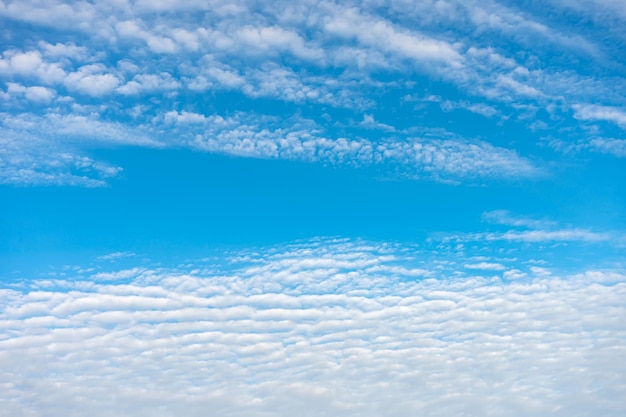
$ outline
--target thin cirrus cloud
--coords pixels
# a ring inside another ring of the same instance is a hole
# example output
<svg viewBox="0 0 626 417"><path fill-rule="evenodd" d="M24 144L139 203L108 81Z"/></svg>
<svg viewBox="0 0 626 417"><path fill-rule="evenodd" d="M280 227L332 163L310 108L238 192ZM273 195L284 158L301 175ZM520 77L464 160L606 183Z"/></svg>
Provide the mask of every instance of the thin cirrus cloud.
<svg viewBox="0 0 626 417"><path fill-rule="evenodd" d="M118 175L122 168L100 162L74 151L66 146L60 146L34 135L23 132L17 133L12 131L4 132L0 131L0 184L12 184L29 185L33 184L48 185L72 185L88 187L101 187L106 185L108 180Z"/></svg>
<svg viewBox="0 0 626 417"><path fill-rule="evenodd" d="M626 155L626 139L602 138L596 138L589 141L589 145L595 150L605 153L612 154L615 156L624 158Z"/></svg>
<svg viewBox="0 0 626 417"><path fill-rule="evenodd" d="M495 231L475 233L459 234L444 237L442 241L475 242L493 242L498 241L530 243L544 243L575 242L589 244L606 244L622 246L626 243L626 234L617 230L605 231L599 231L578 227L564 227L556 222L545 219L534 219L529 217L517 215L506 210L496 210L483 213L483 220L494 225L513 227L504 231Z"/></svg>
<svg viewBox="0 0 626 417"><path fill-rule="evenodd" d="M350 416L401 415L417 412L432 415L493 412L499 415L584 414L623 415L622 395L626 387L623 368L624 308L621 302L626 294L626 277L618 273L585 271L566 276L546 276L545 268L520 266L511 269L495 263L465 264L471 273L453 270L426 271L423 266L433 262L408 255L404 247L342 240L319 240L235 255L220 272L200 260L185 267L112 269L6 284L0 291L0 383L3 388L3 410L11 415L108 415L112 406L120 414L166 416L183 413L191 416L215 413L228 416L293 414ZM489 273L485 276L473 274L479 270Z"/></svg>

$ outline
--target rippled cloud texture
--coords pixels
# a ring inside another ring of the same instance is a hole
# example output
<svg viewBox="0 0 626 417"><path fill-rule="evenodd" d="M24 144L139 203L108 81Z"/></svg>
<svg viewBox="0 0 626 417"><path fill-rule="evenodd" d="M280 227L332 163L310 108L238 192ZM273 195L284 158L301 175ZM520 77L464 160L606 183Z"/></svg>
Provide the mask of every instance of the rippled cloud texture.
<svg viewBox="0 0 626 417"><path fill-rule="evenodd" d="M330 1L193 1L179 4L171 1L0 1L0 17L4 24L0 59L0 184L65 184L92 187L108 185L124 168L91 158L94 149L125 146L193 149L220 154L354 166L388 165L401 176L451 182L542 178L555 162L564 163L563 150L587 156L596 152L623 158L623 130L626 125L622 52L624 16L612 1L527 3L520 7L509 2L441 1L336 2ZM467 127L478 125L489 126L489 135ZM276 116L287 123L275 123Z"/></svg>
<svg viewBox="0 0 626 417"><path fill-rule="evenodd" d="M0 417L219 416L229 417L530 416L626 417L626 61L626 6L623 0L295 0L0 0Z"/></svg>
<svg viewBox="0 0 626 417"><path fill-rule="evenodd" d="M624 412L626 335L626 276L615 272L589 271L564 275L512 259L470 264L463 258L445 262L424 258L424 252L415 247L342 240L321 240L231 255L216 270L217 260L206 259L170 268L141 266L117 270L105 264L89 269L71 268L54 278L15 282L1 289L0 354L3 415L20 416L145 415L160 416L217 414L227 416L310 416L496 415L500 416L587 415L621 416ZM98 261L110 262L135 255L117 253Z"/></svg>

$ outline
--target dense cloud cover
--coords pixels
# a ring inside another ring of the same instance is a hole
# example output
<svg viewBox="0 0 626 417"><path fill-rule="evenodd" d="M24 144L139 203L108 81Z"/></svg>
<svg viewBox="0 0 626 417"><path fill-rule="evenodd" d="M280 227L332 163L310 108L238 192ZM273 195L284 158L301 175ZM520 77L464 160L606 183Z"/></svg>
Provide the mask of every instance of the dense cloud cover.
<svg viewBox="0 0 626 417"><path fill-rule="evenodd" d="M216 259L201 260L172 268L139 267L115 270L107 263L132 254L113 254L100 260L109 270L72 268L56 278L16 282L1 289L0 354L3 413L13 416L146 415L159 416L220 414L225 416L268 415L403 416L416 413L437 416L460 415L536 416L545 415L623 415L626 386L624 362L626 275L599 271L560 276L529 264L521 270L491 263L465 264L423 259L416 248L336 240L323 240L233 254L216 270Z"/></svg>

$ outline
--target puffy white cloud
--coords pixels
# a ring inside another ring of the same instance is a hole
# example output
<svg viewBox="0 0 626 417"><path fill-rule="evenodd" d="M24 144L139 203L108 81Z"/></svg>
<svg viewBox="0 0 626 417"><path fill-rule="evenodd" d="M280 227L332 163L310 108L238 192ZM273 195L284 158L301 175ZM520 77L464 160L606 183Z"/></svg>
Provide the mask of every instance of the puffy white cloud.
<svg viewBox="0 0 626 417"><path fill-rule="evenodd" d="M181 87L181 83L173 78L169 73L163 73L159 74L139 74L134 76L132 80L121 86L116 89L117 92L126 95L137 95L146 92L167 91L176 90Z"/></svg>
<svg viewBox="0 0 626 417"><path fill-rule="evenodd" d="M12 415L149 414L154 416L219 414L228 416L251 415L284 416L293 414L351 416L406 415L418 411L433 416L465 413L515 416L590 414L618 416L625 412L620 393L626 388L623 354L626 277L618 272L589 271L567 276L549 275L535 267L526 272L511 270L516 280L440 274L428 279L400 273L423 265L407 259L399 247L343 241L319 241L238 256L246 262L214 273L172 269L135 269L103 272L60 280L33 280L0 289L0 383L3 388L4 410ZM197 270L216 265L194 264Z"/></svg>
<svg viewBox="0 0 626 417"><path fill-rule="evenodd" d="M25 77L31 77L47 84L53 84L61 81L65 78L66 74L62 66L57 63L44 61L39 51L34 51L23 52L17 51L5 51L0 59L0 74L4 74Z"/></svg>
<svg viewBox="0 0 626 417"><path fill-rule="evenodd" d="M120 79L115 75L109 72L105 66L100 64L89 64L81 67L76 71L70 73L65 77L64 82L68 88L93 97L99 97L111 93L120 83Z"/></svg>
<svg viewBox="0 0 626 417"><path fill-rule="evenodd" d="M520 279L527 277L528 275L518 269L511 269L513 270L508 270L503 273L503 278L511 280Z"/></svg>
<svg viewBox="0 0 626 417"><path fill-rule="evenodd" d="M11 98L17 96L23 97L28 100L37 103L41 103L45 104L48 103L54 99L56 95L56 91L47 87L39 86L28 86L28 87L15 83L8 83L6 96L10 99Z"/></svg>
<svg viewBox="0 0 626 417"><path fill-rule="evenodd" d="M161 36L142 29L137 21L125 21L116 23L116 30L119 35L124 38L134 38L143 40L152 52L159 53L174 53L178 51L177 45L174 40L166 36Z"/></svg>
<svg viewBox="0 0 626 417"><path fill-rule="evenodd" d="M65 44L61 43L52 44L44 41L40 41L39 46L43 52L43 55L54 58L69 58L76 61L81 61L86 60L89 56L89 50L84 46L77 46L72 43Z"/></svg>

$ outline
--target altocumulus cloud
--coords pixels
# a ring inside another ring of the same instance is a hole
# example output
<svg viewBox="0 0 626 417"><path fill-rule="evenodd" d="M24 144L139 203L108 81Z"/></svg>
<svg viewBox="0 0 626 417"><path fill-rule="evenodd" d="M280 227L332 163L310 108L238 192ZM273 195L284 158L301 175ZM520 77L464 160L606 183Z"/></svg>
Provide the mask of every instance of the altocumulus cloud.
<svg viewBox="0 0 626 417"><path fill-rule="evenodd" d="M622 47L623 14L616 13L612 1L576 7L566 2L552 2L539 10L531 3L522 9L492 1L345 2L226 1L174 3L170 1L0 1L0 16L6 24L4 48L0 52L0 184L67 184L91 186L106 185L121 169L88 158L94 148L111 146L184 147L247 157L269 157L363 165L363 160L392 164L401 175L447 181L535 178L543 173L545 151L533 131L567 124L568 129L551 132L569 143L580 143L575 149L623 156L623 142L590 141L584 128L595 128L597 138L620 138L625 119L624 82L617 57ZM363 118L363 112L373 113L396 132L415 127L449 128L439 111L473 114L464 124L471 126L515 120L520 124L502 134L475 137L459 126L452 142L445 135L426 141L406 133L364 140L357 129L336 130L335 125ZM314 130L279 132L265 117L272 107L285 109L281 118L305 114L317 125L331 126L323 137ZM160 123L171 113L203 116L203 126ZM398 98L412 96L423 104L433 95L445 96L436 107L409 108ZM577 21L590 21L590 30L580 31ZM224 129L217 118L233 122ZM576 19L557 18L574 13ZM445 87L430 92L439 82ZM307 148L298 153L293 146Z"/></svg>
<svg viewBox="0 0 626 417"><path fill-rule="evenodd" d="M621 273L584 271L566 276L538 274L520 264L508 272L498 266L485 275L427 267L435 263L415 258L414 248L343 240L320 240L240 254L216 270L214 264L203 260L168 269L143 267L5 284L0 292L0 381L3 416L205 415L246 416L320 416L493 415L497 416L586 415L620 416L624 415L626 334L626 276Z"/></svg>

